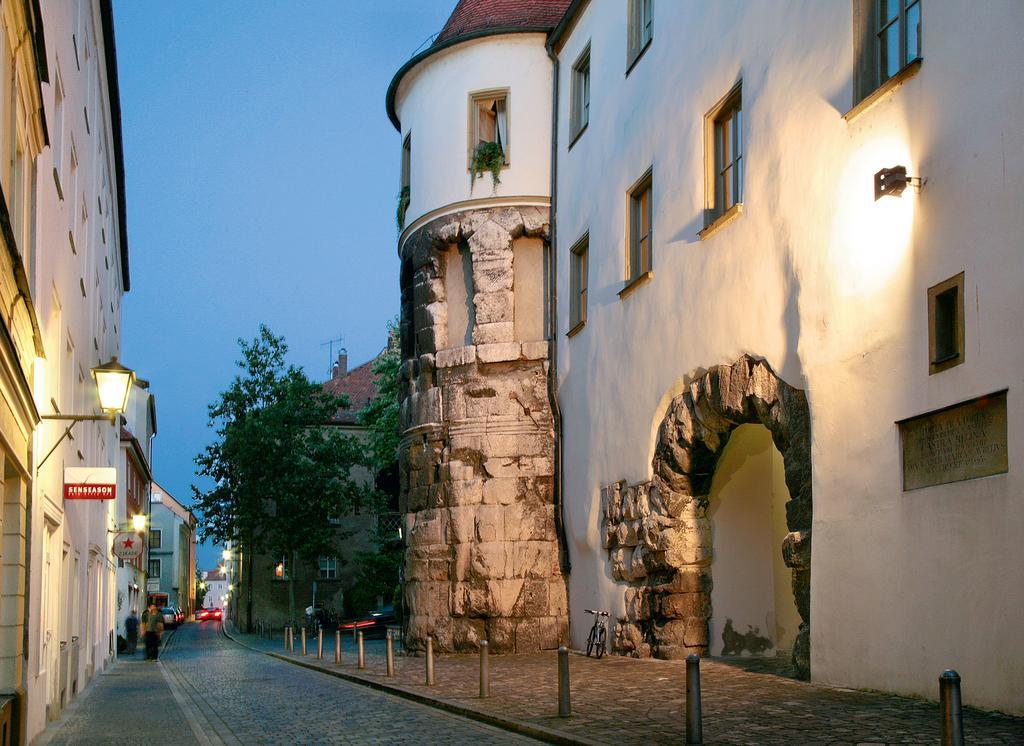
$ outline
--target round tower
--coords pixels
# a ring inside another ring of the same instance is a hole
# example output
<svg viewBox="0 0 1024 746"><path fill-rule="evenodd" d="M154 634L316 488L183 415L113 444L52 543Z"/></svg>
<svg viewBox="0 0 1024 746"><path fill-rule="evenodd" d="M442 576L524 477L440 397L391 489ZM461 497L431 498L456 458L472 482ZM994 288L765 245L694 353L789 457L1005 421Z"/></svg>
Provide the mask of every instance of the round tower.
<svg viewBox="0 0 1024 746"><path fill-rule="evenodd" d="M548 293L552 67L545 48L546 33L560 20L569 0L460 0L435 42L398 70L387 92L387 112L402 136L402 177L398 213L401 272L402 389L401 506L405 516L405 596L408 612L408 644L415 647L431 634L440 650L470 650L485 638L493 651L526 652L552 648L567 640L568 614L559 550L554 495L555 440L550 401L548 364L550 313Z"/></svg>

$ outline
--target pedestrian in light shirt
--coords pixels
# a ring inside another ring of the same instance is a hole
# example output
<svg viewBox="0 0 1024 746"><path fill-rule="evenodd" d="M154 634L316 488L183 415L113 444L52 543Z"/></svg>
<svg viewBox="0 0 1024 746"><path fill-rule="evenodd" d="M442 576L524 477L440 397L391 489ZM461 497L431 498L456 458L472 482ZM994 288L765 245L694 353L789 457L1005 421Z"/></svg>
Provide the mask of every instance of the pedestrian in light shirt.
<svg viewBox="0 0 1024 746"><path fill-rule="evenodd" d="M164 626L163 615L154 603L151 603L142 618L146 653L146 660L156 661L158 657L160 641L164 630Z"/></svg>

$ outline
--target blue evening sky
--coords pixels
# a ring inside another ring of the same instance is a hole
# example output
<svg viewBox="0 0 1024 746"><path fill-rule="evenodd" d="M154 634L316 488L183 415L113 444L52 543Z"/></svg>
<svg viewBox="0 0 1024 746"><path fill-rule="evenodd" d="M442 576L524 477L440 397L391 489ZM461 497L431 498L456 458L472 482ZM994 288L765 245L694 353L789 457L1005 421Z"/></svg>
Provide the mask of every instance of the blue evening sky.
<svg viewBox="0 0 1024 746"><path fill-rule="evenodd" d="M195 481L193 457L208 443L207 406L234 376L238 337L253 338L261 321L288 340L291 360L317 379L327 377L330 351L320 343L343 335L351 367L372 358L386 343L385 323L399 311L395 211L401 143L384 110L384 95L392 75L445 21L456 0L336 0L332 2L147 2L115 0L115 14L126 166L127 209L132 289L124 301L122 360L150 382L156 396L159 434L154 442L154 474L160 484L187 504ZM220 551L207 545L199 551L199 568L208 570L218 561Z"/></svg>

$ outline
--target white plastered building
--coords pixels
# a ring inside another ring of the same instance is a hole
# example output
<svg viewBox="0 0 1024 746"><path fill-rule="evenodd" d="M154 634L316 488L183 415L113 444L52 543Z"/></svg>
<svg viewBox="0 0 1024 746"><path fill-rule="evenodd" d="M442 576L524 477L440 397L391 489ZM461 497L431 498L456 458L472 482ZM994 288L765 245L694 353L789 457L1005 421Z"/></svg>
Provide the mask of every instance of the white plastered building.
<svg viewBox="0 0 1024 746"><path fill-rule="evenodd" d="M550 199L555 294L544 307L557 310L549 360L556 370L556 505L564 525L571 643L582 647L590 623L585 608L611 609L619 652L673 657L686 653L784 655L814 681L935 698L939 673L953 667L963 676L966 703L1022 713L1024 649L1010 630L1024 614L1024 504L1020 325L1024 320L1020 195L1024 182L1024 101L1015 82L1024 68L1024 8L1018 3L909 2L892 11L872 0L808 3L574 0L541 46L526 33L485 26L419 54L394 77L388 111L403 137L403 184L412 186L399 252L415 259L415 233L443 216L511 195ZM442 331L453 315L430 317L431 285L403 269L403 333L426 348L408 349L409 405L421 417L407 432L418 437L430 420L422 365L470 359ZM491 194L470 192L465 158L475 145L474 93L507 92L511 161ZM461 0L447 25L494 11L485 0ZM410 509L409 529L440 537L422 509ZM416 451L402 497L416 502L420 468ZM407 572L434 546L410 544ZM409 600L435 609L418 587ZM538 102L525 112L517 103L525 96ZM555 90L554 113L541 101Z"/></svg>

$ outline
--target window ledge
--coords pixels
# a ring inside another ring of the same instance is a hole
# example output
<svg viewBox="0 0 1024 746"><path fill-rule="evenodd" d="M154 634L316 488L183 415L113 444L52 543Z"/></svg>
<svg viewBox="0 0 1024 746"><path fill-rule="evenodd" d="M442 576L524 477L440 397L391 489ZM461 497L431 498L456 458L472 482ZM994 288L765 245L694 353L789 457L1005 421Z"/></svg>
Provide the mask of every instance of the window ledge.
<svg viewBox="0 0 1024 746"><path fill-rule="evenodd" d="M571 136L568 146L567 150L571 150L574 145L580 138L586 130L589 122L583 124L581 128Z"/></svg>
<svg viewBox="0 0 1024 746"><path fill-rule="evenodd" d="M706 240L737 218L743 213L743 203L737 203L732 207L708 225L697 234L700 240Z"/></svg>
<svg viewBox="0 0 1024 746"><path fill-rule="evenodd" d="M633 58L629 61L625 73L625 77L628 77L633 69L646 52L651 45L653 40L653 35L639 50Z"/></svg>
<svg viewBox="0 0 1024 746"><path fill-rule="evenodd" d="M57 167L53 167L53 177L58 197L60 201L64 201L64 195Z"/></svg>
<svg viewBox="0 0 1024 746"><path fill-rule="evenodd" d="M849 123L887 97L905 82L916 75L922 64L922 58L918 57L906 65L899 71L859 102L842 116Z"/></svg>
<svg viewBox="0 0 1024 746"><path fill-rule="evenodd" d="M628 282L618 293L619 299L624 299L633 292L636 288L644 283L653 276L653 270L649 270L642 273Z"/></svg>
<svg viewBox="0 0 1024 746"><path fill-rule="evenodd" d="M586 324L586 320L581 320L572 327L565 335L570 338L574 336L580 332L584 328Z"/></svg>

